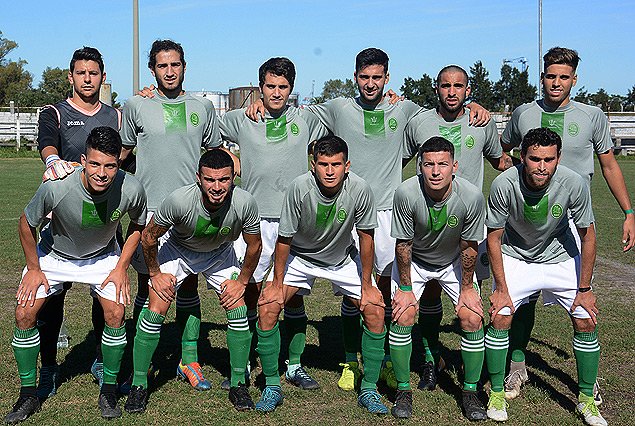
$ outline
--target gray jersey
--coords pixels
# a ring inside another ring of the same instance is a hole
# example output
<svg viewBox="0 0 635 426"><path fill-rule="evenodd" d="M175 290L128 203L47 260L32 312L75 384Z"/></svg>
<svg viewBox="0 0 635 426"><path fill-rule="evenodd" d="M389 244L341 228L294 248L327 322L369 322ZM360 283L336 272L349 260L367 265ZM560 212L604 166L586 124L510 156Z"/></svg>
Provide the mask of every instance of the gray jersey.
<svg viewBox="0 0 635 426"><path fill-rule="evenodd" d="M503 154L495 122L491 119L484 127L469 126L469 109L466 109L464 114L453 121L447 122L434 110L423 111L412 119L406 130L406 145L404 149L404 158L409 159L416 155L420 146L433 136L441 136L453 143L455 151L454 157L458 162L457 176L464 178L479 188L483 186L483 156L490 158L500 158Z"/></svg>
<svg viewBox="0 0 635 426"><path fill-rule="evenodd" d="M240 147L241 173L241 186L255 197L262 218L279 218L284 195L291 181L306 172L308 167L307 147L313 141L325 135L329 132L314 115L294 107L288 107L284 114L277 118L272 118L267 111L264 121L253 122L245 114L245 109L230 111L221 118L220 123L222 139L237 143Z"/></svg>
<svg viewBox="0 0 635 426"><path fill-rule="evenodd" d="M365 181L353 173L349 173L345 180L342 188L335 197L327 198L320 191L312 172L308 172L293 181L288 189L282 209L278 233L281 237L293 237L290 253L312 264L320 266L337 266L349 262L356 252L352 231L354 227L361 230L369 230L377 227L376 210L372 191Z"/></svg>
<svg viewBox="0 0 635 426"><path fill-rule="evenodd" d="M566 105L554 110L545 105L543 101L539 100L521 106L515 109L510 120L505 129L502 136L503 143L515 146L520 146L523 138L528 131L534 128L542 127L549 128L561 136L562 140L562 149L560 163L581 175L590 183L594 172L593 152L600 154L606 153L613 147L608 120L600 108L580 103L572 100Z"/></svg>
<svg viewBox="0 0 635 426"><path fill-rule="evenodd" d="M306 108L316 114L329 130L347 142L349 149L349 158L351 162L351 170L367 181L373 191L378 210L388 210L392 208L393 193L402 181L402 163L405 127L422 108L410 101L403 101L391 106L386 98L373 109L362 105L358 98L337 98L322 104L312 105Z"/></svg>
<svg viewBox="0 0 635 426"><path fill-rule="evenodd" d="M116 246L115 234L121 218L127 212L131 221L140 225L145 225L146 217L146 197L142 186L135 177L119 170L113 182L106 191L97 195L89 194L82 182L83 169L78 168L76 172L64 179L44 182L26 207L24 212L29 225L33 227L39 226L49 213L53 212L50 224L41 231L41 240L38 245L42 251L64 259L89 259L115 250Z"/></svg>
<svg viewBox="0 0 635 426"><path fill-rule="evenodd" d="M203 204L201 191L197 184L191 184L176 190L163 201L153 217L154 222L158 225L170 228L168 237L179 245L196 252L209 252L219 249L223 249L237 239L243 231L248 234L260 234L260 220L256 202L250 194L239 188L233 188L231 195L219 210L211 213L205 208Z"/></svg>
<svg viewBox="0 0 635 426"><path fill-rule="evenodd" d="M534 191L527 188L522 177L523 166L519 165L503 172L492 182L488 204L488 212L486 224L489 228L504 228L502 251L509 256L529 262L556 263L575 257L579 252L568 223L567 210L569 210L576 227L583 228L589 227L594 221L589 187L581 176L564 166L559 165L547 188L540 191Z"/></svg>
<svg viewBox="0 0 635 426"><path fill-rule="evenodd" d="M218 120L212 102L206 99L187 94L170 99L160 95L155 89L153 98L133 97L126 102L123 111L123 119L121 133L123 145L127 147L137 146L136 175L144 187L148 198L148 211L155 211L163 199L175 189L194 182L202 147L207 149L221 145Z"/></svg>
<svg viewBox="0 0 635 426"><path fill-rule="evenodd" d="M398 239L413 240L412 261L429 270L441 270L456 260L460 253L460 241L478 241L484 238L483 231L485 219L485 203L481 190L463 178L455 177L452 182L452 192L443 202L435 202L425 194L422 176L413 176L402 183L395 193L392 222L391 236Z"/></svg>

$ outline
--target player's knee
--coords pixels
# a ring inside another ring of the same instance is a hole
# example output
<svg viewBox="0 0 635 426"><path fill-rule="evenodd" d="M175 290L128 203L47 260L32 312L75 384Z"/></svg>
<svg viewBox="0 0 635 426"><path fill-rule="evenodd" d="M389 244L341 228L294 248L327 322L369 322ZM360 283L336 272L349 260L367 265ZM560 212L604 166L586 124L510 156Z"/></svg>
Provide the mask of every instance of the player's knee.
<svg viewBox="0 0 635 426"><path fill-rule="evenodd" d="M459 312L458 316L460 321L461 327L463 330L471 332L478 331L482 326L482 318L477 314L473 312L466 308L462 308Z"/></svg>
<svg viewBox="0 0 635 426"><path fill-rule="evenodd" d="M579 332L587 332L585 333L593 332L596 328L596 326L591 319L592 318L575 318L573 319L574 325L574 329Z"/></svg>
<svg viewBox="0 0 635 426"><path fill-rule="evenodd" d="M415 322L415 316L416 318L417 309L413 306L409 306L404 312L397 320L397 324L401 326L413 326Z"/></svg>
<svg viewBox="0 0 635 426"><path fill-rule="evenodd" d="M113 302L104 307L104 319L106 324L110 327L115 328L119 328L123 323L125 312L125 306L122 304L117 304Z"/></svg>
<svg viewBox="0 0 635 426"><path fill-rule="evenodd" d="M269 330L273 328L278 320L281 309L278 303L269 303L259 307L258 323L260 328L263 330Z"/></svg>
<svg viewBox="0 0 635 426"><path fill-rule="evenodd" d="M512 320L512 316L510 315L505 315L499 314L491 320L491 325L495 328L499 330L509 329L511 326Z"/></svg>
<svg viewBox="0 0 635 426"><path fill-rule="evenodd" d="M367 305L362 312L363 319L366 326L369 330L376 332L380 332L383 330L384 320L384 308L379 306L373 305Z"/></svg>
<svg viewBox="0 0 635 426"><path fill-rule="evenodd" d="M34 308L29 306L23 307L20 305L18 305L15 312L16 326L21 329L26 329L34 327L36 324L37 313Z"/></svg>

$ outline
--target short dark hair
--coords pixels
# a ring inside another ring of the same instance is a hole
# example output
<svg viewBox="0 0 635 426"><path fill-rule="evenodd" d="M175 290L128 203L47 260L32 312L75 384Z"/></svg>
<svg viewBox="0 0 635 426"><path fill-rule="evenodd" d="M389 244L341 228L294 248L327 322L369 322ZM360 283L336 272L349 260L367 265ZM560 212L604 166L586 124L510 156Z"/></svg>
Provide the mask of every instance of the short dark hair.
<svg viewBox="0 0 635 426"><path fill-rule="evenodd" d="M554 47L549 49L543 57L544 65L544 71L551 65L556 64L561 64L568 65L572 67L574 71L576 70L579 62L580 58L576 50L560 47Z"/></svg>
<svg viewBox="0 0 635 426"><path fill-rule="evenodd" d="M343 152L344 156L344 161L348 161L348 147L346 142L341 138L337 136L333 135L328 135L321 138L314 142L313 147L313 157L314 161L317 161L317 155L333 156Z"/></svg>
<svg viewBox="0 0 635 426"><path fill-rule="evenodd" d="M438 85L441 77L443 73L448 72L459 72L463 74L465 78L467 84L469 85L469 78L467 72L461 67L457 65L451 64L453 65L448 65L441 69L437 75L435 83Z"/></svg>
<svg viewBox="0 0 635 426"><path fill-rule="evenodd" d="M418 154L419 157L422 158L424 153L437 152L449 152L452 159L454 159L454 153L455 151L454 146L451 142L444 138L439 136L435 136L430 138L424 143L419 147Z"/></svg>
<svg viewBox="0 0 635 426"><path fill-rule="evenodd" d="M292 61L285 57L275 57L268 60L259 67L259 84L262 88L264 84L267 72L277 76L285 77L289 83L292 90L293 88L296 74L295 67Z"/></svg>
<svg viewBox="0 0 635 426"><path fill-rule="evenodd" d="M102 56L100 52L96 48L84 46L80 49L75 50L71 59L69 68L71 72L73 72L75 63L79 60L93 61L97 62L101 73L105 72L104 71L104 64Z"/></svg>
<svg viewBox="0 0 635 426"><path fill-rule="evenodd" d="M225 168L230 167L233 175L234 168L234 164L232 158L225 150L218 148L214 148L203 153L199 160L198 167L199 172L205 167L217 170Z"/></svg>
<svg viewBox="0 0 635 426"><path fill-rule="evenodd" d="M148 67L153 70L156 65L156 57L159 52L163 51L167 51L174 50L178 52L180 56L180 61L185 68L186 63L184 57L184 50L180 44L168 39L164 40L155 40L152 45L149 55Z"/></svg>
<svg viewBox="0 0 635 426"><path fill-rule="evenodd" d="M528 131L526 135L523 137L521 147L521 154L525 156L530 146L557 146L557 153L560 155L562 144L561 137L555 132L547 128L536 128Z"/></svg>
<svg viewBox="0 0 635 426"><path fill-rule="evenodd" d="M367 48L358 53L356 57L355 72L357 73L362 69L368 66L375 65L382 65L384 68L384 73L388 74L388 67L389 59L387 54L383 51L377 48Z"/></svg>
<svg viewBox="0 0 635 426"><path fill-rule="evenodd" d="M98 127L95 127L90 133L86 141L85 148L85 155L89 148L99 151L105 154L119 158L122 148L122 140L119 134L119 132L108 126L102 126Z"/></svg>

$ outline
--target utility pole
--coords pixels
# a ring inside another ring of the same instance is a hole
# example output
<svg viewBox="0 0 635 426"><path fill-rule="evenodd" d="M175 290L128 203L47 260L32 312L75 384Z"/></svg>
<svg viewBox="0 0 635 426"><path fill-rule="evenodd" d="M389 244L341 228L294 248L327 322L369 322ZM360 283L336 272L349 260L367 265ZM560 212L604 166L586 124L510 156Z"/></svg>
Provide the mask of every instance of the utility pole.
<svg viewBox="0 0 635 426"><path fill-rule="evenodd" d="M133 91L132 95L136 94L139 90L139 19L138 0L132 0L133 6Z"/></svg>

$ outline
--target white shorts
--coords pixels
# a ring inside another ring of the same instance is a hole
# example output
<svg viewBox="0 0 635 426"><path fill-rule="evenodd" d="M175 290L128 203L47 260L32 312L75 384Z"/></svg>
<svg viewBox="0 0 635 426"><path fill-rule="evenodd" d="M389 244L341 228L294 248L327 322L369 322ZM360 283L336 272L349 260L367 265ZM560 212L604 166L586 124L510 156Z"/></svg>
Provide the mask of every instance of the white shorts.
<svg viewBox="0 0 635 426"><path fill-rule="evenodd" d="M546 263L531 263L503 254L503 266L508 289L513 304L516 310L520 305L528 302L530 296L537 292L542 290L544 305L550 305L557 303L563 307L569 312L577 293L580 273L580 255L562 262L550 264ZM589 312L578 306L572 315L577 318L589 318ZM503 308L499 313L503 315L511 315L510 308ZM496 283L494 279L492 288L495 289Z"/></svg>
<svg viewBox="0 0 635 426"><path fill-rule="evenodd" d="M235 279L240 272L239 264L232 245L230 243L224 250L213 252L195 252L174 243L169 239L161 244L158 254L158 260L161 272L165 273L169 273L175 276L177 281L176 287L177 291L185 278L190 275L201 273L205 276L208 289L214 289L219 295L221 292L221 284L228 279Z"/></svg>
<svg viewBox="0 0 635 426"><path fill-rule="evenodd" d="M278 235L279 218L264 218L260 220L260 228L262 245L262 249L258 264L250 281L258 283L263 281L266 277L271 267L276 243ZM234 242L234 250L241 265L244 261L246 249L246 244L241 234L238 239Z"/></svg>
<svg viewBox="0 0 635 426"><path fill-rule="evenodd" d="M489 260L487 250L487 228L485 225L485 239L478 242L478 249L477 260L475 270L476 277L478 281L482 281L489 278L490 276Z"/></svg>
<svg viewBox="0 0 635 426"><path fill-rule="evenodd" d="M42 284L38 289L36 295L36 299L42 299L62 291L65 282L70 282L85 283L91 285L91 294L96 295L111 301L116 301L116 286L110 281L102 290L101 285L111 272L116 266L120 256L119 250L114 251L94 258L82 260L61 259L50 254L46 254L40 250L38 245L38 257L40 268L45 275L49 285L49 291L47 292ZM22 279L27 272L27 268L25 267L22 274ZM123 298L119 303L124 303Z"/></svg>
<svg viewBox="0 0 635 426"><path fill-rule="evenodd" d="M430 271L413 262L410 269L412 289L418 302L424 290L427 282L431 280L437 280L443 290L450 298L455 306L458 303L461 287L462 268L460 258L457 258L452 264L438 271ZM391 285L391 290L393 298L399 286L399 273L396 263L392 266Z"/></svg>
<svg viewBox="0 0 635 426"><path fill-rule="evenodd" d="M374 268L377 274L381 276L391 277L391 272L392 264L395 254L396 239L391 236L392 210L382 210L377 212L378 227L374 231L374 244L375 248L374 259ZM357 230L354 228L352 232L356 247L359 249L359 238L357 234Z"/></svg>
<svg viewBox="0 0 635 426"><path fill-rule="evenodd" d="M351 261L344 265L332 267L323 267L310 264L293 255L289 255L286 266L285 276L283 280L284 284L291 287L295 287L300 289L296 294L302 296L309 295L316 278L322 278L331 281L334 294L339 295L347 296L353 299L361 300L361 272L362 270L361 259L359 255L355 256Z"/></svg>

